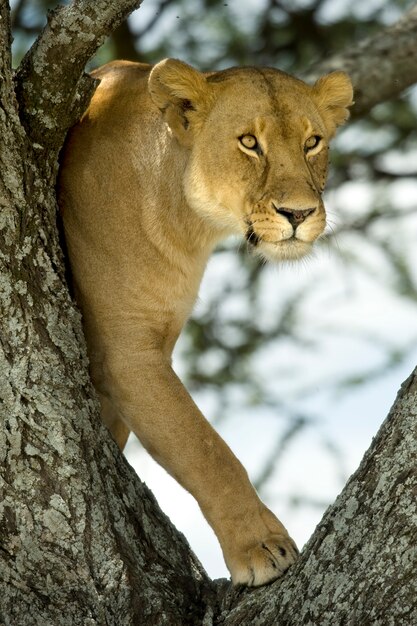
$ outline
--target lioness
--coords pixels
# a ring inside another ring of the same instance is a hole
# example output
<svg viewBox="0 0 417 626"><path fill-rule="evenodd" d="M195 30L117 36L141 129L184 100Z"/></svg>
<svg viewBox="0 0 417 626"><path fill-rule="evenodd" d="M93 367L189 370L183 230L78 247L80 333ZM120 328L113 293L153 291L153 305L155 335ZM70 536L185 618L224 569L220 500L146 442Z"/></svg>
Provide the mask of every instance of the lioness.
<svg viewBox="0 0 417 626"><path fill-rule="evenodd" d="M131 429L155 459L195 497L218 538L234 584L261 585L282 575L297 557L297 548L282 524L259 499L242 465L200 412L171 367L171 352L194 304L207 260L218 241L231 233L240 233L255 252L270 260L298 259L308 253L325 228L325 211L321 196L326 181L329 139L348 116L347 107L352 104L352 85L345 73L335 72L321 78L312 87L276 69L245 67L204 74L177 60L167 59L154 66L122 61L110 63L92 74L101 81L86 113L70 133L63 152L59 186L59 197L77 301L82 311L93 382L100 398L102 417L122 450Z"/></svg>

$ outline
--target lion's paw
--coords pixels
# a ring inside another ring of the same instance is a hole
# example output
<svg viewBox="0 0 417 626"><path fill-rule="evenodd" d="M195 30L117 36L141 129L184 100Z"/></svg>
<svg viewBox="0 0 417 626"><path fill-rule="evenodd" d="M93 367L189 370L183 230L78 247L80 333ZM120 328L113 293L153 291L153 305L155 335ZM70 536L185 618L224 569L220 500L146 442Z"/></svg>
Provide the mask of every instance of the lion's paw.
<svg viewBox="0 0 417 626"><path fill-rule="evenodd" d="M228 564L231 574L233 584L237 585L241 584L249 586L259 586L272 581L282 576L297 559L299 552L294 542L288 534L271 534L262 541L250 546L229 558Z"/></svg>

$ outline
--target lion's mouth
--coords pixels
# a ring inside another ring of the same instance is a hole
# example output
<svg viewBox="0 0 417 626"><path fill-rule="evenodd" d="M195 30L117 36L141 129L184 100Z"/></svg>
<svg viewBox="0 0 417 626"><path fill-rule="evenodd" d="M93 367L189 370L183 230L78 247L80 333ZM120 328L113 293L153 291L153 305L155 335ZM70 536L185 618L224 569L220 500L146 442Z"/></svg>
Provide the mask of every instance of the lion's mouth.
<svg viewBox="0 0 417 626"><path fill-rule="evenodd" d="M293 261L309 255L311 251L314 242L307 242L297 237L294 232L289 238L275 241L266 241L251 228L250 226L245 233L245 239L250 246L254 253L269 261Z"/></svg>
<svg viewBox="0 0 417 626"><path fill-rule="evenodd" d="M245 234L246 241L252 246L255 247L262 243L266 243L274 245L281 245L297 243L305 243L296 236L295 232L289 237L281 240L273 241L264 241L263 238L254 231L252 226L249 226Z"/></svg>

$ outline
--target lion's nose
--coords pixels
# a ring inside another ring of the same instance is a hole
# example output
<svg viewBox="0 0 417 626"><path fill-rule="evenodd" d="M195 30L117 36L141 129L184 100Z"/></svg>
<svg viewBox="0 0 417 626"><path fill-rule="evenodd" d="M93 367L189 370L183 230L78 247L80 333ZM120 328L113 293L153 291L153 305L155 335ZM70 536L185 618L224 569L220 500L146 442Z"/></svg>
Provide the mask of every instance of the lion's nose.
<svg viewBox="0 0 417 626"><path fill-rule="evenodd" d="M315 211L315 208L300 209L283 207L277 207L274 205L276 212L286 218L295 229L311 214Z"/></svg>

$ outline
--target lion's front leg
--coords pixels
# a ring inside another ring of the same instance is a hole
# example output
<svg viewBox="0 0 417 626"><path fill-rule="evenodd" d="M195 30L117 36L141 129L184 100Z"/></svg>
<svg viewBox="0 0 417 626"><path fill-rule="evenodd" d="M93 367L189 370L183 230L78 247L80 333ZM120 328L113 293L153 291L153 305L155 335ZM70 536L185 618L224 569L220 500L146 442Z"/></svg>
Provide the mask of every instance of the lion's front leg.
<svg viewBox="0 0 417 626"><path fill-rule="evenodd" d="M116 354L106 356L103 374L107 392L129 429L133 430L153 457L183 486L196 498L204 515L214 530L219 540L234 583L254 586L266 583L282 575L297 558L297 550L294 543L281 523L260 501L243 467L226 444L203 416L174 372L165 356L156 350L133 355L127 350L118 350Z"/></svg>

